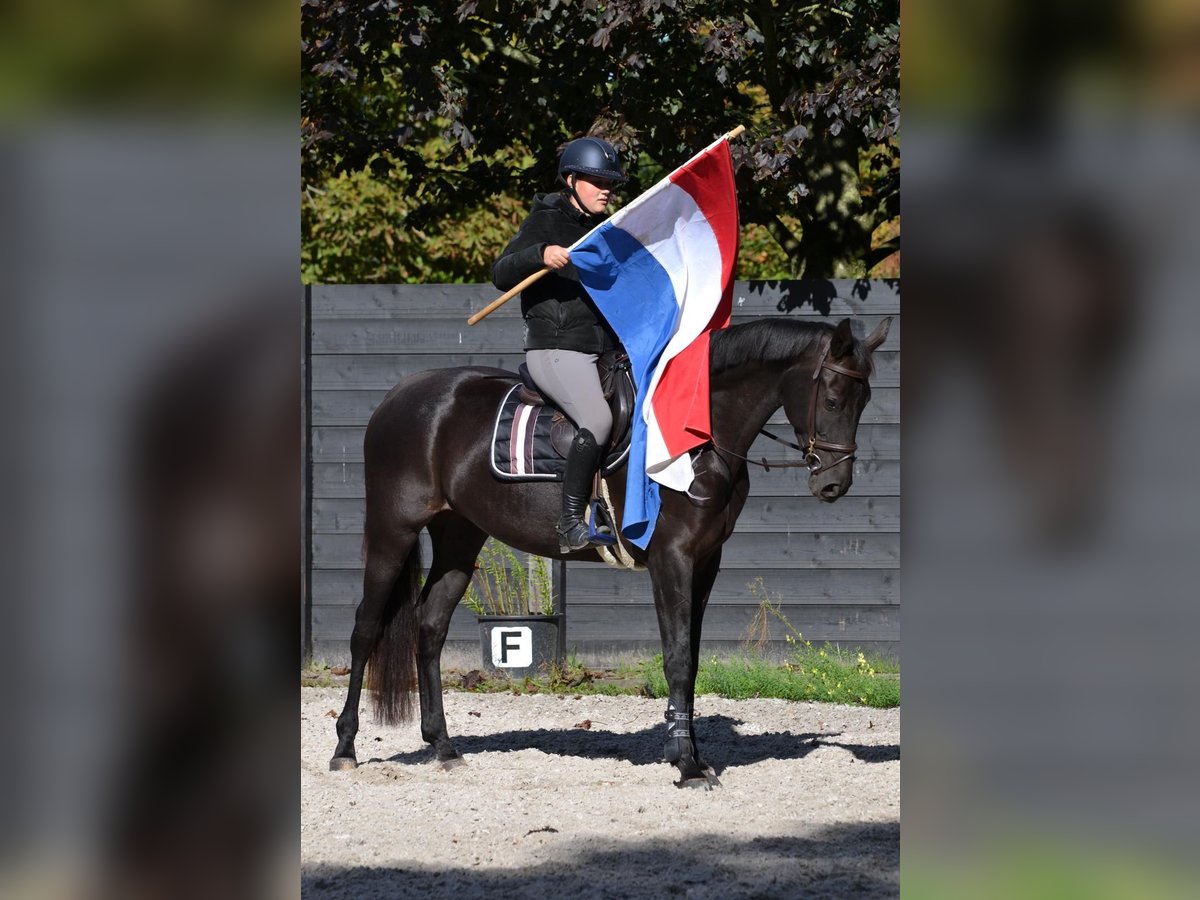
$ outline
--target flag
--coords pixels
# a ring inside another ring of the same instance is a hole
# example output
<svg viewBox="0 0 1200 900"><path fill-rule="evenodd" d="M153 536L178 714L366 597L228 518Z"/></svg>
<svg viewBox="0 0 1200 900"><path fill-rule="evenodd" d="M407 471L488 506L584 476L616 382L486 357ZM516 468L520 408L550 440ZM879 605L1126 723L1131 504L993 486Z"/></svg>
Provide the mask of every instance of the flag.
<svg viewBox="0 0 1200 900"><path fill-rule="evenodd" d="M722 137L567 249L584 286L629 353L637 394L621 533L634 544L645 549L652 535L660 504L659 485L683 491L693 480L689 451L711 439L709 408L709 336L712 330L727 327L731 315L733 275L738 245L739 223L732 163L727 141Z"/></svg>

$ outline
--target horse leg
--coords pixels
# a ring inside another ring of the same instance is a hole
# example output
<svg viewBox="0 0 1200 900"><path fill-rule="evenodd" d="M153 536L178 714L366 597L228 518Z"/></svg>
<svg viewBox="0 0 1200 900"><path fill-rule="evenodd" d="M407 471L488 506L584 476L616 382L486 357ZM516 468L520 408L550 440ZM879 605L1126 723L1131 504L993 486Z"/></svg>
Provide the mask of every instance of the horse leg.
<svg viewBox="0 0 1200 900"><path fill-rule="evenodd" d="M449 737L443 708L440 658L453 612L469 586L476 559L488 535L467 520L452 514L443 514L430 523L429 527L434 549L433 561L420 606L418 653L418 672L422 737L435 748L438 761L447 769L462 763L462 758Z"/></svg>
<svg viewBox="0 0 1200 900"><path fill-rule="evenodd" d="M693 708L695 687L700 657L700 646L703 619L711 591L719 570L722 548L718 548L712 555L696 564L693 572L692 595L693 606L690 627L690 657L691 665L688 682L690 688L688 697L689 709ZM705 763L700 755L694 731L694 723L689 722L695 762L705 773L706 778L713 784L719 784L710 766Z"/></svg>
<svg viewBox="0 0 1200 900"><path fill-rule="evenodd" d="M716 572L716 564L705 560L698 566L694 565L685 548L670 547L652 554L650 569L663 650L664 672L668 685L669 695L666 717L668 725L664 754L665 759L676 766L682 776L677 786L712 786L719 783L714 773L699 761L692 721L700 628L704 606L695 602L697 595L706 599Z"/></svg>
<svg viewBox="0 0 1200 900"><path fill-rule="evenodd" d="M421 566L417 532L407 532L386 546L368 543L363 598L356 611L355 624L351 638L351 672L346 702L336 725L338 743L329 768L334 771L355 768L357 764L354 743L359 727L358 711L365 668L384 631L384 616L394 604L412 603L414 597L406 596L411 590L414 572L418 574Z"/></svg>

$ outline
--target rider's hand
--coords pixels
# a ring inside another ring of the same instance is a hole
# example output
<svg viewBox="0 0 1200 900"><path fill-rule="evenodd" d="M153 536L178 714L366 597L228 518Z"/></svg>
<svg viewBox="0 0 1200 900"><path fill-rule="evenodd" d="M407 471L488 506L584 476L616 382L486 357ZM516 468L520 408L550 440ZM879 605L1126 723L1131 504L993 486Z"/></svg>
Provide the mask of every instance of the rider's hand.
<svg viewBox="0 0 1200 900"><path fill-rule="evenodd" d="M570 261L567 249L559 245L548 245L543 252L543 261L545 266L551 269L559 269L563 267Z"/></svg>

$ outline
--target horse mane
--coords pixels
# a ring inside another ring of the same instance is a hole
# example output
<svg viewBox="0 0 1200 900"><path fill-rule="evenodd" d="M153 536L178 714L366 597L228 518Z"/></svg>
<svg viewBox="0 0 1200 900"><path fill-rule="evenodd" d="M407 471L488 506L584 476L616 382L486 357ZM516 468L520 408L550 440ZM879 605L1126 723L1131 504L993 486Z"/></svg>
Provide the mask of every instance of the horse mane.
<svg viewBox="0 0 1200 900"><path fill-rule="evenodd" d="M835 326L822 322L810 322L784 318L765 318L743 323L713 333L710 346L710 372L715 375L749 362L790 362L833 333ZM860 340L856 340L853 354L856 369L869 377L873 372L871 354L867 352Z"/></svg>

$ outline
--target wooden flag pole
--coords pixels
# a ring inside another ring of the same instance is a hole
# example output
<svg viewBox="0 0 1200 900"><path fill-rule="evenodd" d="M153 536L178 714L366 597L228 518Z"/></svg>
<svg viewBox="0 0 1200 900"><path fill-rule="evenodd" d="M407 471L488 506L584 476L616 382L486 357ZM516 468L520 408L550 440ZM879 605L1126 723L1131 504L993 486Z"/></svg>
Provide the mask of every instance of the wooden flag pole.
<svg viewBox="0 0 1200 900"><path fill-rule="evenodd" d="M479 311L470 316L467 321L468 325L473 325L494 311L532 284L552 270L546 266L524 279L514 287Z"/></svg>
<svg viewBox="0 0 1200 900"><path fill-rule="evenodd" d="M513 288L506 292L481 310L467 318L467 324L472 326L484 318L551 271L550 267L544 267L523 280ZM745 130L745 125L739 125L722 137L723 140L731 140L741 135Z"/></svg>

